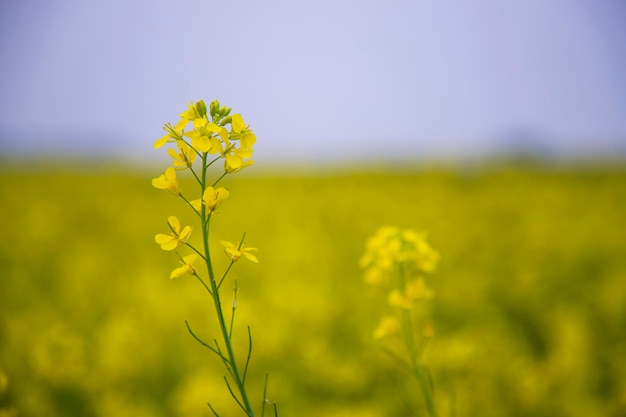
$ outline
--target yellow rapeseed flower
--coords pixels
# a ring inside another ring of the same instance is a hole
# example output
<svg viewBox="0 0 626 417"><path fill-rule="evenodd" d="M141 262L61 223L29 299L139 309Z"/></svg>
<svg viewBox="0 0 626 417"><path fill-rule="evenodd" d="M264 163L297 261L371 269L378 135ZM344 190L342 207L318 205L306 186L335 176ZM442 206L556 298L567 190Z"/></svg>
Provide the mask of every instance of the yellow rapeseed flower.
<svg viewBox="0 0 626 417"><path fill-rule="evenodd" d="M152 179L152 185L156 188L166 190L175 195L180 195L180 189L176 177L176 170L172 167L168 167L163 174L156 178Z"/></svg>
<svg viewBox="0 0 626 417"><path fill-rule="evenodd" d="M365 253L360 260L360 266L366 271L366 282L376 285L381 279L382 275L392 273L399 265L403 265L406 271L411 274L415 273L430 272L435 270L439 257L439 253L431 247L426 238L426 234L408 230L402 230L396 227L386 226L381 228L367 241Z"/></svg>
<svg viewBox="0 0 626 417"><path fill-rule="evenodd" d="M174 149L168 149L168 153L173 159L173 163L174 167L178 167L179 169L183 169L190 168L193 164L195 160L197 155L195 151L184 142L181 140L176 142L179 152L178 154Z"/></svg>
<svg viewBox="0 0 626 417"><path fill-rule="evenodd" d="M199 212L204 204L206 208L208 213L208 214L212 214L221 204L223 200L229 196L229 191L222 187L215 189L212 187L207 187L204 192L202 200L199 199L191 201L190 204Z"/></svg>
<svg viewBox="0 0 626 417"><path fill-rule="evenodd" d="M156 234L155 239L156 243L160 245L162 250L173 250L179 246L186 244L187 241L191 234L192 230L191 226L186 226L181 230L179 220L174 216L170 216L168 219L168 224L171 230L168 234Z"/></svg>
<svg viewBox="0 0 626 417"><path fill-rule="evenodd" d="M169 142L174 142L180 140L182 140L184 132L184 125L181 126L179 122L176 126L172 126L171 123L168 123L163 126L163 130L166 130L167 134L160 138L156 140L154 144L154 148L157 149L163 146Z"/></svg>
<svg viewBox="0 0 626 417"><path fill-rule="evenodd" d="M226 172L231 173L237 172L246 167L253 165L255 161L251 160L243 161L244 158L250 158L252 154L252 150L245 150L241 148L238 148L229 153L225 157L225 163L224 168Z"/></svg>
<svg viewBox="0 0 626 417"><path fill-rule="evenodd" d="M172 271L170 275L170 279L176 278L181 276L187 273L193 275L196 273L193 263L197 258L197 254L189 254L191 255L184 256L180 262L182 265Z"/></svg>
<svg viewBox="0 0 626 417"><path fill-rule="evenodd" d="M234 245L233 243L226 241L219 241L224 247L226 255L230 258L233 262L238 260L242 255L252 262L258 263L258 259L251 252L256 252L258 248L246 247L241 243L238 245Z"/></svg>
<svg viewBox="0 0 626 417"><path fill-rule="evenodd" d="M206 105L203 100L199 100L199 101L195 103L191 102L188 104L188 108L178 116L181 118L181 121L185 120L187 122L192 122L198 119L206 118Z"/></svg>
<svg viewBox="0 0 626 417"><path fill-rule="evenodd" d="M253 153L253 146L256 141L256 137L252 130L248 129L248 127L245 123L243 117L239 114L232 115L231 124L231 139L239 141L239 147L235 149L233 146L227 147L223 154L225 160L225 164L224 168L226 172L233 173L253 164L253 160L243 161L245 159L251 158Z"/></svg>
<svg viewBox="0 0 626 417"><path fill-rule="evenodd" d="M205 119L199 119L194 122L194 130L186 133L186 134L191 140L191 145L200 152L206 152L212 154L225 153L224 145L227 149L230 146L228 137L228 133L225 128L214 123L210 123Z"/></svg>

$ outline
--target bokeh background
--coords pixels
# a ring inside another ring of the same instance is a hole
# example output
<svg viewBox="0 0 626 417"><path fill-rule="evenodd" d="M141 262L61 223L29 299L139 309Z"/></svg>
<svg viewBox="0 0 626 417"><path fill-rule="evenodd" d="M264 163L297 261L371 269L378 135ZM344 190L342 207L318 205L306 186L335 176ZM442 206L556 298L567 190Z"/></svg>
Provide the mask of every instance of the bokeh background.
<svg viewBox="0 0 626 417"><path fill-rule="evenodd" d="M177 257L159 250L152 237L163 231L169 214L192 221L181 202L149 184L171 162L167 154L151 147L165 122L174 121L190 100L217 100L243 114L256 133L255 165L224 180L232 193L214 225L214 238L235 241L245 230L250 244L259 248L260 265L236 264L239 293L236 330L241 355L245 355L247 324L253 329L254 349L249 380L254 397L260 399L265 372L270 372L270 400L278 402L280 415L339 416L421 415L418 390L371 336L380 317L388 311L383 295L363 283L358 263L368 236L385 223L424 231L443 257L432 277L435 336L424 357L431 367L441 414L465 416L626 416L626 232L626 80L626 7L621 1L402 1L264 2L32 1L0 3L0 204L5 238L0 243L0 416L209 416L208 400L226 415L238 415L223 384L221 365L186 333L185 318L207 339L215 334L215 325L204 289L188 277L169 281Z"/></svg>

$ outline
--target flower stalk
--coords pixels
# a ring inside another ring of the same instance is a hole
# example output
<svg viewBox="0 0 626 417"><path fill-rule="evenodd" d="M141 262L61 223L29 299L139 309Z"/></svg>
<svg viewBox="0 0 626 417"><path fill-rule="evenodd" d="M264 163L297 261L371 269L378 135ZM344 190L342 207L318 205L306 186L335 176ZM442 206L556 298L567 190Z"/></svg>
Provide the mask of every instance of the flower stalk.
<svg viewBox="0 0 626 417"><path fill-rule="evenodd" d="M431 336L431 331L428 318L418 312L421 303L421 307L432 298L432 290L426 286L423 276L435 270L439 255L428 243L424 234L408 230L402 230L396 227L382 227L367 241L366 250L359 264L365 271L365 282L386 292L388 302L394 314L383 317L378 327L374 332L374 338L384 340L396 339L403 347L395 350L385 346L385 350L415 378L419 386L428 414L433 417L438 415L434 399L434 391L429 369L422 360L423 352Z"/></svg>
<svg viewBox="0 0 626 417"><path fill-rule="evenodd" d="M258 259L251 253L257 249L244 246L245 232L238 246L226 241L221 241L230 262L218 282L209 242L211 220L230 193L225 187L215 188L223 178L253 164L252 155L256 137L239 114L230 115L231 109L220 105L218 101L213 101L208 109L203 100L190 104L187 110L180 114L180 121L174 125L167 123L164 127L166 134L155 142L154 147L159 148L169 143L175 143L176 149L167 149L174 165L167 168L164 173L152 180L152 185L182 199L199 219L202 242L200 250L188 242L192 231L191 225L181 228L180 221L174 215L168 218L169 233L155 235L155 240L163 250L176 250L181 247L188 247L194 252L183 257L177 252L181 265L171 272L170 278L175 278L188 274L194 276L210 294L219 328L220 342L216 339L210 344L201 339L185 320L186 326L192 337L218 357L224 365L230 378L224 376L224 381L235 402L247 416L254 417L254 411L245 384L252 348L252 336L248 327L248 351L243 369L239 366L233 344L233 327L236 304L233 300L231 320L228 326L223 310L220 289L232 266L242 256L256 263ZM177 172L188 169L199 186L199 198L191 200L184 196L177 178ZM209 168L220 159L224 161L223 170L213 182L209 182ZM203 260L207 280L193 263L199 258ZM197 160L201 165L199 173L193 167ZM215 416L220 416L209 402L209 407ZM235 280L235 297L238 286Z"/></svg>

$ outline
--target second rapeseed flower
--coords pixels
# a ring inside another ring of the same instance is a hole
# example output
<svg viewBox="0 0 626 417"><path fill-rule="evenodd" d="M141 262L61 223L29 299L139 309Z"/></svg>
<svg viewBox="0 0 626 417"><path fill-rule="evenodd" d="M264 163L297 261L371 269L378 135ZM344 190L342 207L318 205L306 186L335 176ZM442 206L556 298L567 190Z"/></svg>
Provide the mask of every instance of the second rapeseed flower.
<svg viewBox="0 0 626 417"><path fill-rule="evenodd" d="M224 248L226 255L234 262L240 259L242 255L252 262L258 263L258 259L250 252L256 252L257 248L248 247L244 246L242 242L239 243L239 245L234 245L233 243L226 241L220 241Z"/></svg>
<svg viewBox="0 0 626 417"><path fill-rule="evenodd" d="M169 234L157 234L155 237L155 241L160 245L162 250L173 250L179 246L186 244L187 241L191 234L192 230L191 226L185 226L181 231L179 219L173 215L168 218L168 224L171 230Z"/></svg>
<svg viewBox="0 0 626 417"><path fill-rule="evenodd" d="M176 176L176 170L172 167L168 167L163 174L156 178L152 179L152 185L156 188L166 190L175 195L180 195L180 190Z"/></svg>
<svg viewBox="0 0 626 417"><path fill-rule="evenodd" d="M180 261L182 265L172 271L170 275L170 279L176 278L181 276L187 273L191 275L195 275L196 271L193 264L197 258L197 254L191 254L184 257Z"/></svg>

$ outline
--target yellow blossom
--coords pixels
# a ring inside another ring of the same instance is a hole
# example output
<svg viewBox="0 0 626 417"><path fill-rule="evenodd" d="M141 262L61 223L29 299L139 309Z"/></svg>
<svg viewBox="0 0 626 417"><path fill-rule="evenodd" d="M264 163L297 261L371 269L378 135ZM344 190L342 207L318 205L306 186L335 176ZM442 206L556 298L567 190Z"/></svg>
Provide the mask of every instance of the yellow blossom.
<svg viewBox="0 0 626 417"><path fill-rule="evenodd" d="M243 161L245 159L251 158L253 151L253 146L256 141L256 137L252 130L248 129L248 128L240 114L234 114L231 119L231 140L239 140L239 147L229 146L224 150L223 155L225 159L225 164L224 168L226 172L233 173L253 164L253 160Z"/></svg>
<svg viewBox="0 0 626 417"><path fill-rule="evenodd" d="M378 326L374 332L374 338L378 339L390 336L397 334L400 330L400 324L397 318L393 316L384 316L381 320Z"/></svg>
<svg viewBox="0 0 626 417"><path fill-rule="evenodd" d="M176 278L181 276L187 273L195 276L196 271L193 264L197 258L197 254L189 254L191 255L184 256L180 262L181 266L173 270L170 275L170 279Z"/></svg>
<svg viewBox="0 0 626 417"><path fill-rule="evenodd" d="M256 252L258 248L246 247L240 242L239 245L235 245L230 242L226 241L219 241L224 247L226 255L234 262L238 260L242 255L252 262L258 263L258 259L251 252Z"/></svg>
<svg viewBox="0 0 626 417"><path fill-rule="evenodd" d="M366 252L360 260L360 266L366 270L366 275L371 268L387 273L391 273L402 264L409 273L431 272L435 270L439 256L438 252L432 248L428 242L424 233L420 233L409 230L402 230L396 227L386 226L380 228L375 235L368 239L366 246Z"/></svg>
<svg viewBox="0 0 626 417"><path fill-rule="evenodd" d="M181 230L179 220L174 216L170 216L168 219L168 224L171 230L169 234L156 234L155 239L156 243L160 245L163 250L172 250L186 243L191 234L192 230L191 226L186 226Z"/></svg>
<svg viewBox="0 0 626 417"><path fill-rule="evenodd" d="M199 101L195 103L191 102L188 104L188 108L183 112L179 115L181 119L181 121L184 120L187 122L192 122L196 120L206 118L206 105L203 100L199 100Z"/></svg>
<svg viewBox="0 0 626 417"><path fill-rule="evenodd" d="M173 159L173 163L174 167L181 167L181 169L190 168L193 164L196 158L196 152L183 141L181 140L176 142L179 152L178 154L174 149L168 149L168 153Z"/></svg>
<svg viewBox="0 0 626 417"><path fill-rule="evenodd" d="M206 207L208 214L212 214L221 204L223 200L229 196L229 191L222 187L215 189L212 187L207 187L204 192L202 200L199 199L191 201L190 204L198 211L200 211L203 205Z"/></svg>
<svg viewBox="0 0 626 417"><path fill-rule="evenodd" d="M425 233L420 233L410 230L403 230L401 236L403 243L403 249L398 255L398 261L403 262L411 262L419 270L426 272L431 272L435 270L439 257L439 253L431 247L427 241L427 237Z"/></svg>
<svg viewBox="0 0 626 417"><path fill-rule="evenodd" d="M156 140L154 144L154 148L157 149L164 145L168 142L174 142L180 140L182 140L184 125L181 126L179 122L176 126L172 126L171 123L168 123L163 126L163 130L164 130L168 133L160 138Z"/></svg>
<svg viewBox="0 0 626 417"><path fill-rule="evenodd" d="M176 177L176 170L172 167L168 167L163 174L156 178L152 179L152 185L156 188L166 190L175 195L180 195L180 191L178 183Z"/></svg>
<svg viewBox="0 0 626 417"><path fill-rule="evenodd" d="M230 147L227 130L223 127L211 122L210 124L206 119L197 119L194 123L195 130L185 133L191 139L191 143L194 148L201 152L206 152L213 154L224 153L226 148Z"/></svg>

